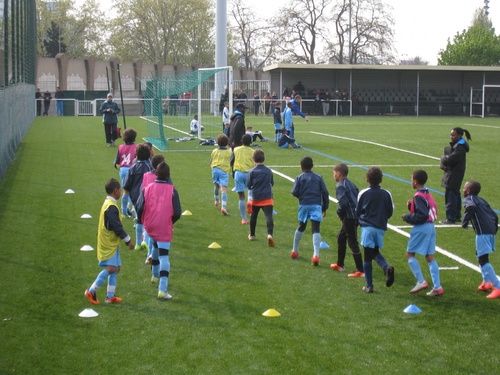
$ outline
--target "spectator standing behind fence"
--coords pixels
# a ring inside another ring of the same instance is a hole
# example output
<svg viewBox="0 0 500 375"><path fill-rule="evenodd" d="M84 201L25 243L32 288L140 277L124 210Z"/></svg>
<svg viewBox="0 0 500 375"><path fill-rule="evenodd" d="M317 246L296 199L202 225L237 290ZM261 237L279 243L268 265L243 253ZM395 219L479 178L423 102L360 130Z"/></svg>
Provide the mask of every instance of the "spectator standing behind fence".
<svg viewBox="0 0 500 375"><path fill-rule="evenodd" d="M271 96L269 92L266 92L263 98L264 102L264 114L267 115L271 114L270 112Z"/></svg>
<svg viewBox="0 0 500 375"><path fill-rule="evenodd" d="M260 105L261 105L260 101L260 97L258 93L256 91L253 96L253 101L254 113L257 117L259 115Z"/></svg>
<svg viewBox="0 0 500 375"><path fill-rule="evenodd" d="M62 100L65 96L63 92L60 88L61 87L57 87L55 95L56 101L56 115L59 116L63 116L64 114L64 109L63 100Z"/></svg>
<svg viewBox="0 0 500 375"><path fill-rule="evenodd" d="M38 89L37 87L35 96L36 102L36 114L37 116L41 116L42 99L42 95L39 88Z"/></svg>
<svg viewBox="0 0 500 375"><path fill-rule="evenodd" d="M168 110L168 114L172 116L176 116L177 114L177 107L179 99L179 95L177 94L171 94L169 97L169 103Z"/></svg>
<svg viewBox="0 0 500 375"><path fill-rule="evenodd" d="M115 147L115 140L118 138L117 133L117 127L118 119L117 114L121 111L117 104L113 100L113 96L110 92L107 95L107 100L101 105L100 112L103 116L103 121L106 140L108 147Z"/></svg>
<svg viewBox="0 0 500 375"><path fill-rule="evenodd" d="M327 116L330 110L330 102L332 98L331 95L328 90L327 90L323 92L322 99L321 97L322 103L323 115L326 116Z"/></svg>
<svg viewBox="0 0 500 375"><path fill-rule="evenodd" d="M273 91L271 96L270 107L270 113L273 114L274 114L276 104L278 103L278 97L276 93L276 92Z"/></svg>
<svg viewBox="0 0 500 375"><path fill-rule="evenodd" d="M44 109L43 116L48 116L48 112L50 107L50 103L52 99L51 93L47 90L46 91L43 95Z"/></svg>
<svg viewBox="0 0 500 375"><path fill-rule="evenodd" d="M454 224L461 219L461 205L460 188L465 174L466 166L466 155L469 151L469 145L466 140L462 138L465 133L467 140L471 140L471 136L468 130L456 127L452 129L450 134L451 138L450 147L445 147L444 151L445 155L441 158L440 168L444 171L442 182L442 186L445 187L446 219L440 222L442 224Z"/></svg>

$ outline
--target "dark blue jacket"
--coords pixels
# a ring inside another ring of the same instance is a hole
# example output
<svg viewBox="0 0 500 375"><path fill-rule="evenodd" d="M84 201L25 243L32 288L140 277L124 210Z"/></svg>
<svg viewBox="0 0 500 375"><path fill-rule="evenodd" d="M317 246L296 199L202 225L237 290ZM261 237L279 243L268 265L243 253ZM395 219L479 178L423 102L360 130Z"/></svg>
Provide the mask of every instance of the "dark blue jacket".
<svg viewBox="0 0 500 375"><path fill-rule="evenodd" d="M121 111L116 102L107 100L101 105L100 112L103 116L103 123L106 124L116 124L118 123L118 119L117 114ZM110 113L106 110L111 109Z"/></svg>
<svg viewBox="0 0 500 375"><path fill-rule="evenodd" d="M261 164L257 165L248 172L246 181L247 189L252 190L253 200L260 200L269 199L273 198L272 186L274 185L273 173L269 168Z"/></svg>
<svg viewBox="0 0 500 375"><path fill-rule="evenodd" d="M337 215L343 220L344 218L351 219L356 219L356 211L357 199L359 192L359 190L349 179L345 178L337 183L336 188L336 197L338 201Z"/></svg>
<svg viewBox="0 0 500 375"><path fill-rule="evenodd" d="M329 193L322 176L311 171L303 171L295 180L291 191L292 195L298 198L300 205L322 205L322 212L326 212L329 206Z"/></svg>
<svg viewBox="0 0 500 375"><path fill-rule="evenodd" d="M392 216L394 207L392 197L389 191L383 189L379 185L375 186L371 186L363 190L359 193L356 211L360 227L369 226L384 230L387 230L387 225L388 219Z"/></svg>
<svg viewBox="0 0 500 375"><path fill-rule="evenodd" d="M490 235L495 235L498 230L498 217L497 215L486 201L477 195L468 195L463 202L465 211L462 223L462 227L467 228L470 221L477 235L485 234Z"/></svg>

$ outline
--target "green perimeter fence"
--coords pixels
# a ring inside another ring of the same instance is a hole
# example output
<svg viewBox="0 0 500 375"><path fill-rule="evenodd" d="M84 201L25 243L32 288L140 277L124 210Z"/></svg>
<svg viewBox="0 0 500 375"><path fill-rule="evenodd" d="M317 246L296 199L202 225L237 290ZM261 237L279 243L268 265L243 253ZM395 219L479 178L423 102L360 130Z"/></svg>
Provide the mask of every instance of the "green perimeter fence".
<svg viewBox="0 0 500 375"><path fill-rule="evenodd" d="M0 3L0 180L4 176L9 166L13 160L18 147L24 137L27 133L35 116L35 108L32 104L35 95L36 37L36 6L34 0L5 0Z"/></svg>

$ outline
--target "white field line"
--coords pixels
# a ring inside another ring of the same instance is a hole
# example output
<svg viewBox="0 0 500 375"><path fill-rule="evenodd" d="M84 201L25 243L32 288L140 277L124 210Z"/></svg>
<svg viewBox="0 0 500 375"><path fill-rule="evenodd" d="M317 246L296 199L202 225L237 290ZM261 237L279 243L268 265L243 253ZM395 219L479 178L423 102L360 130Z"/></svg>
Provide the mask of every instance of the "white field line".
<svg viewBox="0 0 500 375"><path fill-rule="evenodd" d="M471 269L477 272L481 272L478 266L466 260L461 258L454 254L436 245L436 251L441 254L442 254ZM389 229L405 237L409 238L410 234L402 230L398 227L393 225L388 224L388 229ZM271 169L273 173L293 183L294 179L282 173L275 170ZM335 203L339 203L337 199L329 196L329 200Z"/></svg>
<svg viewBox="0 0 500 375"><path fill-rule="evenodd" d="M390 165L392 164L385 165L381 165L377 164L378 167L435 167L439 165L433 164L418 164L414 165L410 164L400 165ZM266 164L269 168L295 168L299 170L300 170L300 166L298 165L276 165L270 166ZM329 165L314 165L314 168L333 168L333 166L337 163L333 163ZM360 165L354 164L347 165L350 167L360 167Z"/></svg>
<svg viewBox="0 0 500 375"><path fill-rule="evenodd" d="M322 136L335 138L342 139L355 142L364 143L378 146L402 152L411 154L428 158L435 160L440 160L440 158L415 152L386 145L374 142L346 137L323 133L311 131L310 133L313 134L321 135Z"/></svg>
<svg viewBox="0 0 500 375"><path fill-rule="evenodd" d="M467 126L482 127L489 128L500 129L500 127L498 126L490 125L474 124L466 124L463 126Z"/></svg>

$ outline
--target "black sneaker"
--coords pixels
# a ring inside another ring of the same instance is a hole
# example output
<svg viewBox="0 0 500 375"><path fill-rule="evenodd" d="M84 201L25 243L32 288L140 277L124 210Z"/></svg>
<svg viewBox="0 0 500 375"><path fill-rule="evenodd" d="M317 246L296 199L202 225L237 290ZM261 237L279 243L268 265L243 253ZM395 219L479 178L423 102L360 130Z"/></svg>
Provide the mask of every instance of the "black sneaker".
<svg viewBox="0 0 500 375"><path fill-rule="evenodd" d="M394 281L394 268L393 266L389 266L387 269L386 274L386 286L389 287L393 285Z"/></svg>
<svg viewBox="0 0 500 375"><path fill-rule="evenodd" d="M369 293L373 293L373 285L372 287L364 286L363 285L362 289L364 292Z"/></svg>

